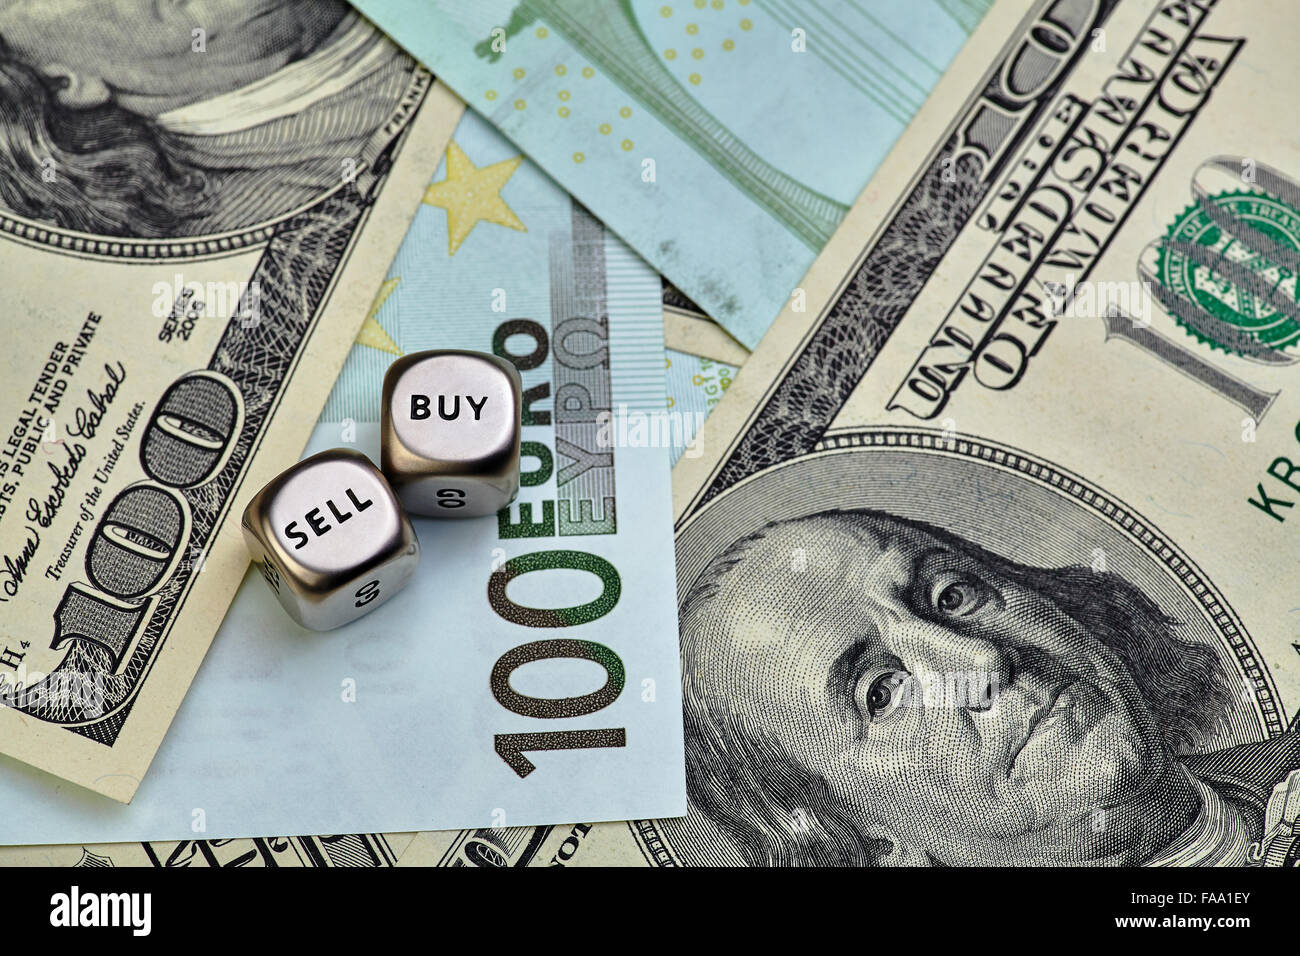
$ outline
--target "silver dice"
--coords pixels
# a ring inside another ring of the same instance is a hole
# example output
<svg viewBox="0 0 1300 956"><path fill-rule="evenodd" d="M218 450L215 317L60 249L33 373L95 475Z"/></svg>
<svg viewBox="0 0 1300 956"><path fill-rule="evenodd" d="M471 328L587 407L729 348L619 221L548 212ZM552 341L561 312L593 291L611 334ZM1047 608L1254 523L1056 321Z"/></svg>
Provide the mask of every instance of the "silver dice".
<svg viewBox="0 0 1300 956"><path fill-rule="evenodd" d="M385 375L381 413L382 469L404 505L411 513L437 517L468 517L492 514L513 501L519 487L520 451L521 383L519 373L510 362L489 354L465 351L441 350L410 354L394 362Z"/></svg>
<svg viewBox="0 0 1300 956"><path fill-rule="evenodd" d="M348 623L387 601L409 581L419 561L419 546L411 524L382 473L362 454L337 448L305 459L272 480L249 502L241 521L246 543L265 580L291 617L310 630L327 630Z"/></svg>

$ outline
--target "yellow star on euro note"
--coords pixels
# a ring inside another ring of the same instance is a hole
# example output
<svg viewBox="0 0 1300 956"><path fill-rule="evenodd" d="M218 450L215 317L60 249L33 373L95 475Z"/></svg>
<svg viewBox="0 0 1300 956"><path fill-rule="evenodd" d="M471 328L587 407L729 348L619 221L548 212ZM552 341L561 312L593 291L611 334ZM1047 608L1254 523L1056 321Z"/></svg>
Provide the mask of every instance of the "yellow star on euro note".
<svg viewBox="0 0 1300 956"><path fill-rule="evenodd" d="M392 277L383 283L370 308L363 324L355 340L356 344L401 356L401 350L378 322L377 317L378 311L400 282L400 277Z"/></svg>
<svg viewBox="0 0 1300 956"><path fill-rule="evenodd" d="M521 231L528 230L499 195L500 191L522 161L522 155L482 168L477 168L453 140L446 150L447 178L426 188L423 202L447 210L449 255L453 255L479 221L486 221Z"/></svg>

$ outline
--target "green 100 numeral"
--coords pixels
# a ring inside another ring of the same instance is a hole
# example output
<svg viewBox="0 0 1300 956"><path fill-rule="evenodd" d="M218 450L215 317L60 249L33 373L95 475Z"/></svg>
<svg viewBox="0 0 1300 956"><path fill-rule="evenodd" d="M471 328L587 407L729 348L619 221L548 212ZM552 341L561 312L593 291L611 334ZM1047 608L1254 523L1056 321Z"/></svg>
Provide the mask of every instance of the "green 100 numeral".
<svg viewBox="0 0 1300 956"><path fill-rule="evenodd" d="M605 645L591 641L571 639L551 639L525 643L506 652L498 659L491 672L490 687L497 702L515 714L542 719L557 719L584 716L606 708L618 698L625 684L625 667L617 654ZM597 620L611 611L621 594L621 580L616 568L604 558L571 549L529 553L507 560L488 580L488 599L493 609L502 619L528 627L571 627ZM576 659L596 662L606 671L605 685L590 694L567 698L539 698L521 694L510 686L510 677L517 668L529 663L554 659ZM568 608L542 609L522 606L510 600L506 593L508 583L526 573L558 569L585 571L596 576L603 586L600 595L589 603ZM503 734L495 735L495 750L522 779L537 768L523 753L530 751L624 747L627 739L624 727L590 730Z"/></svg>

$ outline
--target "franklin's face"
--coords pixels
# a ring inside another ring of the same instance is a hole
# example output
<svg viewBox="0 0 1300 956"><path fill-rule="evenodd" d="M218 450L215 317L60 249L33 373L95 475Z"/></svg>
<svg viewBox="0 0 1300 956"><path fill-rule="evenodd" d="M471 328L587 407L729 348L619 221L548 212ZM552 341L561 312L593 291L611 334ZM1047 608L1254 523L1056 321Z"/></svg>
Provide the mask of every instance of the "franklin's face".
<svg viewBox="0 0 1300 956"><path fill-rule="evenodd" d="M932 858L951 863L1079 862L1113 856L1130 829L1139 830L1153 794L1175 766L1165 752L1159 730L1129 672L1110 650L1042 595L1010 580L933 535L881 515L821 515L780 525L755 545L723 579L719 593L687 627L684 662L700 692L717 695L783 743L795 760L824 779L869 833L875 827L900 847L897 863Z"/></svg>
<svg viewBox="0 0 1300 956"><path fill-rule="evenodd" d="M111 98L128 110L149 116L246 85L281 68L286 62L312 49L343 17L346 7L332 0L65 0L0 0L0 34L19 58L48 74L66 77L65 98L68 105L92 106ZM204 30L205 52L192 49L195 28Z"/></svg>

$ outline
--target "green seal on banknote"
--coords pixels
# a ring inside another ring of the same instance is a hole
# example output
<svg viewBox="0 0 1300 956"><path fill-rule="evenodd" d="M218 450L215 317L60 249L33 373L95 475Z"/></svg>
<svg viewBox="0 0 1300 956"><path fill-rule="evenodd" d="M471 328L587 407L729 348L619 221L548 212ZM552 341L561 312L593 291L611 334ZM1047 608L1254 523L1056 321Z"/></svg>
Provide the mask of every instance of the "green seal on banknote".
<svg viewBox="0 0 1300 956"><path fill-rule="evenodd" d="M1169 293L1197 307L1201 321L1192 321L1183 309L1172 309L1174 319L1193 337L1215 349L1239 355L1258 351L1241 347L1244 340L1275 351L1285 351L1300 338L1300 324L1295 270L1277 261L1276 250L1300 251L1300 211L1271 195L1247 191L1225 191L1191 204L1177 217L1158 246L1154 279Z"/></svg>

